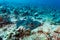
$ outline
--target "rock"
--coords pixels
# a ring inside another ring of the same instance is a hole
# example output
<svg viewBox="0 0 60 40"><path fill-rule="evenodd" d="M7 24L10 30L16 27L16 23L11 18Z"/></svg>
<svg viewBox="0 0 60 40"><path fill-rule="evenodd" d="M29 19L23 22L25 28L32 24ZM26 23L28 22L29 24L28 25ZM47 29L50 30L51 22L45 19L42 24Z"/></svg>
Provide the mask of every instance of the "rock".
<svg viewBox="0 0 60 40"><path fill-rule="evenodd" d="M2 16L1 18L0 16L0 22L4 21L3 20Z"/></svg>
<svg viewBox="0 0 60 40"><path fill-rule="evenodd" d="M7 11L7 9L6 8L2 8L1 11L2 13L6 13Z"/></svg>
<svg viewBox="0 0 60 40"><path fill-rule="evenodd" d="M1 38L0 36L0 40L4 40Z"/></svg>
<svg viewBox="0 0 60 40"><path fill-rule="evenodd" d="M25 36L29 36L31 34L31 30L26 30L25 32Z"/></svg>

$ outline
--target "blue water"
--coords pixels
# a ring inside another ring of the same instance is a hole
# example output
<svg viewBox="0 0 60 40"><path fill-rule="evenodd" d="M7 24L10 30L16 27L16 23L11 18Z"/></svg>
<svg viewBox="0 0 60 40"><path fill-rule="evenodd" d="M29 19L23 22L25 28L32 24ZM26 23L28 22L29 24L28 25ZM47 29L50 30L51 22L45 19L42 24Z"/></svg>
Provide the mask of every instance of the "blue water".
<svg viewBox="0 0 60 40"><path fill-rule="evenodd" d="M58 8L59 10L60 6L60 0L0 0L0 4L1 3L14 4L15 5L20 3L23 4L33 5L37 6L41 6L42 5L46 7Z"/></svg>

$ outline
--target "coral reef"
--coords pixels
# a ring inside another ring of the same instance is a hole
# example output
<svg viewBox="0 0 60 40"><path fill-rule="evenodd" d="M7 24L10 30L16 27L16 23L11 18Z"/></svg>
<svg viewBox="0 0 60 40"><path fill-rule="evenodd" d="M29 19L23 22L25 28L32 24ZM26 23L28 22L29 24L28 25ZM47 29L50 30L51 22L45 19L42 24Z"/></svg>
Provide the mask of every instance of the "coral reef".
<svg viewBox="0 0 60 40"><path fill-rule="evenodd" d="M50 8L45 8L45 10L42 6L42 8L36 7L32 6L34 7L28 6L22 6L18 7L14 6L16 7L11 6L13 7L8 6L8 7L1 5L0 8L0 40L60 40L60 10L58 10Z"/></svg>

